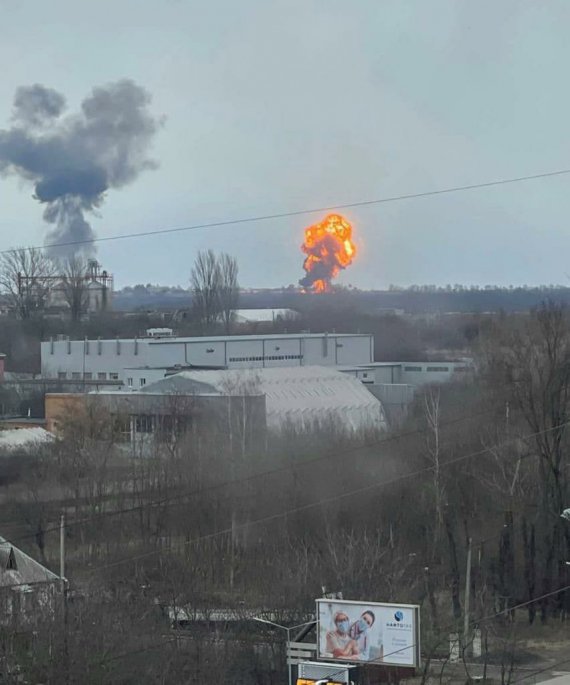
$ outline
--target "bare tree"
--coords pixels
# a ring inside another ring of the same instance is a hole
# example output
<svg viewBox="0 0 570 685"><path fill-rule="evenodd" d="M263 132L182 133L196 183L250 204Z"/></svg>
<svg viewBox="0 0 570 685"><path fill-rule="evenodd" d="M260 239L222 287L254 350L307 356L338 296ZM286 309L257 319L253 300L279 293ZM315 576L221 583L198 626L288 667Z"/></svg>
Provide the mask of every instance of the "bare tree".
<svg viewBox="0 0 570 685"><path fill-rule="evenodd" d="M76 322L80 321L82 317L88 308L89 301L88 278L88 267L86 261L79 256L75 255L68 258L61 266L62 271L61 286L63 296L69 307L71 321Z"/></svg>
<svg viewBox="0 0 570 685"><path fill-rule="evenodd" d="M428 428L426 435L426 444L429 461L433 468L434 514L434 554L439 545L444 519L443 513L445 502L445 485L442 479L441 468L441 461L440 410L440 388L430 388L424 397L424 406L425 416Z"/></svg>
<svg viewBox="0 0 570 685"><path fill-rule="evenodd" d="M490 378L495 378L510 405L516 409L522 420L523 430L532 432L533 436L528 442L530 450L537 456L536 469L536 524L537 562L541 564L542 591L547 594L556 583L563 584L565 562L570 545L570 531L564 527L560 514L566 505L570 484L568 477L568 458L570 411L570 318L567 310L562 306L552 303L546 303L521 322L512 321L510 326L504 325L491 336L484 351L485 373ZM560 598L551 601L548 597L541 606L541 620L546 621L549 614L560 609Z"/></svg>
<svg viewBox="0 0 570 685"><path fill-rule="evenodd" d="M196 317L204 334L210 331L221 318L227 333L229 334L233 312L239 300L238 269L237 261L227 253L215 254L213 250L199 252L192 269L190 278L193 294L193 306Z"/></svg>
<svg viewBox="0 0 570 685"><path fill-rule="evenodd" d="M233 257L226 253L222 253L218 259L220 284L219 285L219 307L226 334L230 333L232 321L235 309L237 309L239 299L238 268L237 260Z"/></svg>
<svg viewBox="0 0 570 685"><path fill-rule="evenodd" d="M54 272L54 264L40 249L32 248L18 248L0 255L0 288L8 300L11 307L17 314L19 318L26 320L43 311L47 303L50 285L50 280Z"/></svg>
<svg viewBox="0 0 570 685"><path fill-rule="evenodd" d="M213 250L199 252L192 269L190 278L193 294L193 308L203 333L214 327L219 315L219 298L220 270L217 258Z"/></svg>

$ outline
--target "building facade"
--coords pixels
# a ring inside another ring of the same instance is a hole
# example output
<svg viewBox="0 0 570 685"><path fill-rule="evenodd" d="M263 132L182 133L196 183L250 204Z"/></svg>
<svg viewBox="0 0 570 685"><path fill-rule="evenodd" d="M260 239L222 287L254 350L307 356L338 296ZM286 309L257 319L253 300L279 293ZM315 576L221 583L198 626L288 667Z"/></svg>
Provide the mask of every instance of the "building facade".
<svg viewBox="0 0 570 685"><path fill-rule="evenodd" d="M224 368L230 369L275 367L365 365L373 362L374 336L366 334L298 334L197 337L152 337L106 340L84 340L54 339L41 343L41 369L43 378L56 378L61 380L118 381L128 386L129 369L165 369L177 367ZM138 373L138 386L143 387L149 379Z"/></svg>
<svg viewBox="0 0 570 685"><path fill-rule="evenodd" d="M59 393L47 394L45 399L46 426L57 435L64 428L66 420L75 413L79 416L88 409L102 409L115 418L118 444L129 447L135 455L153 454L154 448L163 443L171 445L186 435L199 442L204 440L204 436L215 435L233 450L261 450L265 444L266 432L266 397L261 393L247 395L241 394L237 391L223 394L205 383L189 381L181 385L169 378L169 387L164 389L158 388L154 391L150 387L140 392L101 391L87 394Z"/></svg>
<svg viewBox="0 0 570 685"><path fill-rule="evenodd" d="M62 579L57 575L0 536L0 625L15 631L31 628L41 616L53 616L58 595L60 591Z"/></svg>

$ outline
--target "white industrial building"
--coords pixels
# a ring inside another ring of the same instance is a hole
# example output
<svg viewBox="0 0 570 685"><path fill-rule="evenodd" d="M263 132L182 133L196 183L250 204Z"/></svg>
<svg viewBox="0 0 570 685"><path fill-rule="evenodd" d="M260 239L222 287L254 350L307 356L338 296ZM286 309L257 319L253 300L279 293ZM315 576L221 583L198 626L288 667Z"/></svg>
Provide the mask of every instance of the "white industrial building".
<svg viewBox="0 0 570 685"><path fill-rule="evenodd" d="M280 323L290 321L294 321L300 318L300 314L296 311L288 308L283 308L271 309L265 308L263 309L237 309L232 312L232 320L238 324L267 324Z"/></svg>
<svg viewBox="0 0 570 685"><path fill-rule="evenodd" d="M230 369L313 366L337 367L367 365L373 362L374 338L368 334L317 334L301 333L294 334L198 337L151 336L131 339L84 340L54 339L41 343L41 370L43 378L57 378L61 380L118 381L125 385L141 387L170 373L177 368L225 368Z"/></svg>
<svg viewBox="0 0 570 685"><path fill-rule="evenodd" d="M219 396L254 398L258 396L265 397L265 414L268 429L278 431L289 428L306 429L318 427L335 428L348 432L379 431L388 429L382 404L359 380L334 369L317 366L307 366L294 368L266 368L234 370L186 370L148 385L138 391L126 396L132 398L143 395L155 397L172 395L175 399L187 396L195 397L206 396L212 398ZM107 397L118 394L110 392Z"/></svg>
<svg viewBox="0 0 570 685"><path fill-rule="evenodd" d="M339 367L339 370L354 376L366 384L408 385L415 388L434 383L445 383L462 378L473 370L473 362L470 358L459 361L427 361L417 362L413 361L403 362L399 361L389 362L373 362L369 364Z"/></svg>
<svg viewBox="0 0 570 685"><path fill-rule="evenodd" d="M473 368L473 359L464 359L460 361L384 362L375 362L366 365L338 367L338 370L359 380L376 397L381 401L391 425L395 426L402 422L406 416L410 405L413 401L416 391L423 386L452 382L469 378Z"/></svg>

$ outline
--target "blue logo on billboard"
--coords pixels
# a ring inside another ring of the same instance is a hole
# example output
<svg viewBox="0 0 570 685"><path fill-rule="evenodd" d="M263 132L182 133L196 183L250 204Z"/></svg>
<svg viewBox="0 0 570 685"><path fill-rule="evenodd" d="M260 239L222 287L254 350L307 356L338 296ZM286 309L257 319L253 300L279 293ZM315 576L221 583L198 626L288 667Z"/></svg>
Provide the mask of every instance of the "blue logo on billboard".
<svg viewBox="0 0 570 685"><path fill-rule="evenodd" d="M394 615L395 620L399 622L403 620L404 616L402 611L396 611Z"/></svg>

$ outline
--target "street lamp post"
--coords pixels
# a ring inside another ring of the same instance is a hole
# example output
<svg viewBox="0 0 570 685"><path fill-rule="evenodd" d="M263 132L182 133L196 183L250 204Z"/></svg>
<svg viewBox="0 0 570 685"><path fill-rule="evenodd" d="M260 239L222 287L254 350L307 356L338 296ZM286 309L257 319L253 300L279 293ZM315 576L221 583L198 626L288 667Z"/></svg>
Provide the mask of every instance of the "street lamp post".
<svg viewBox="0 0 570 685"><path fill-rule="evenodd" d="M286 651L288 651L290 644L290 634L291 630L298 629L316 622L317 621L311 621L288 627L260 617L252 616L251 620L266 624L285 631L287 636L287 647ZM286 658L288 666L288 685L292 685L292 665L288 654Z"/></svg>

